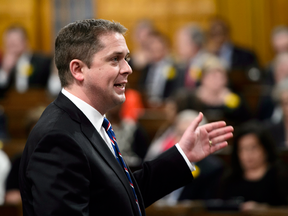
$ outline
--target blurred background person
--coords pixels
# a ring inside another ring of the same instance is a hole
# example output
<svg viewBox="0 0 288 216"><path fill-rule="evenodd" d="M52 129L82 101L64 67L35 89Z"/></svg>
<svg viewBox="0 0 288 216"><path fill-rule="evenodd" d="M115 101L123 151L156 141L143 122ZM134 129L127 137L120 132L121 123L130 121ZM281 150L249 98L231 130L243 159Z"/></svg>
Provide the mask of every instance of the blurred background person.
<svg viewBox="0 0 288 216"><path fill-rule="evenodd" d="M148 40L148 45L149 55L151 60L150 64L141 71L141 77L139 83L141 91L144 96L145 100L150 107L154 107L161 106L164 99L171 95L172 92L179 87L179 77L175 68L175 64L170 54L170 45L168 40L165 35L155 31L148 35L147 42Z"/></svg>
<svg viewBox="0 0 288 216"><path fill-rule="evenodd" d="M277 56L283 53L287 53L288 51L288 27L286 26L277 26L272 30L271 35L271 45L273 49L275 58L270 62L265 70L265 76L263 84L271 86L275 85L276 82L274 74L275 67L274 61Z"/></svg>
<svg viewBox="0 0 288 216"><path fill-rule="evenodd" d="M267 85L262 85L262 89L257 110L257 115L259 120L265 120L269 119L273 122L276 123L280 121L282 117L281 111L281 107L277 107L276 103L273 99L273 88L280 82L284 79L288 77L288 52L283 52L285 53L281 53L276 56L272 66L274 69L272 74L273 76L273 82Z"/></svg>
<svg viewBox="0 0 288 216"><path fill-rule="evenodd" d="M234 90L242 91L236 88L238 79L233 79L233 74L239 72L241 73L244 78L247 74L250 80L255 81L259 81L262 75L259 69L259 65L257 57L254 52L245 48L236 45L231 41L230 36L230 28L225 20L219 17L215 17L210 20L209 27L207 34L207 45L206 47L208 51L216 55L224 61L229 73L230 80L229 81L230 87Z"/></svg>
<svg viewBox="0 0 288 216"><path fill-rule="evenodd" d="M272 46L275 53L275 54L279 54L284 52L288 52L288 27L283 25L281 26L277 26L272 30L271 39Z"/></svg>
<svg viewBox="0 0 288 216"><path fill-rule="evenodd" d="M4 47L4 51L0 68L0 96L4 96L5 92L13 86L15 87L18 92L23 92L27 91L31 87L39 87L46 88L47 83L50 71L51 58L38 54L32 52L29 48L28 37L26 31L23 27L19 26L12 26L7 28L4 34L3 39Z"/></svg>
<svg viewBox="0 0 288 216"><path fill-rule="evenodd" d="M275 146L273 140L260 122L249 122L239 127L235 132L236 134L233 140L233 149L231 157L231 170L223 182L222 193L222 198L225 200L238 200L240 204L239 209L243 211L254 210L259 210L269 208L269 206L280 206L287 205L287 197L288 193L287 188L287 173L287 167L282 164L277 156Z"/></svg>
<svg viewBox="0 0 288 216"><path fill-rule="evenodd" d="M278 149L283 150L287 150L288 148L288 77L286 77L286 78L279 82L275 87L273 93L273 97L274 101L276 101L278 109L280 113L279 115L281 116L280 120L276 122L272 119L268 121L268 130L270 131Z"/></svg>
<svg viewBox="0 0 288 216"><path fill-rule="evenodd" d="M197 24L193 23L192 24L188 24L180 28L176 33L175 39L176 41L176 58L178 61L177 69L180 76L181 76L180 81L181 82L180 86L192 90L196 88L198 84L200 76L202 64L206 57L206 53L203 48L204 47L205 39L204 34L201 28Z"/></svg>
<svg viewBox="0 0 288 216"><path fill-rule="evenodd" d="M207 37L208 35L207 49L212 53L218 56L226 62L228 69L232 71L237 69L246 71L252 67L258 67L258 61L256 56L253 52L242 47L237 46L231 41L230 36L230 28L225 20L219 17L216 17L211 19L209 27Z"/></svg>
<svg viewBox="0 0 288 216"><path fill-rule="evenodd" d="M201 71L201 77L199 86L193 91L189 91L184 89L178 91L175 94L176 99L179 106L185 106L191 109L203 112L203 113L209 121L224 120L229 124L236 125L246 121L251 118L249 109L244 99L237 94L232 91L228 86L228 82L227 71L221 59L213 55L210 55L203 64Z"/></svg>
<svg viewBox="0 0 288 216"><path fill-rule="evenodd" d="M135 25L133 32L133 52L131 53L131 57L130 64L133 70L138 71L138 72L144 68L150 61L150 57L148 48L149 44L148 39L149 34L156 30L151 20L145 19L141 19L140 21L139 19Z"/></svg>

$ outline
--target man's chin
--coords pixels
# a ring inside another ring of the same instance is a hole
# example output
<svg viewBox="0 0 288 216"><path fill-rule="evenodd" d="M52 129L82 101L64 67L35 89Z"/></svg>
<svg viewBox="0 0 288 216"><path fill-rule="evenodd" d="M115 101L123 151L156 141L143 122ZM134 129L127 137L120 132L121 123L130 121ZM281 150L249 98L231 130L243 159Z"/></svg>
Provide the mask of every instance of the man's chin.
<svg viewBox="0 0 288 216"><path fill-rule="evenodd" d="M121 95L118 99L120 100L117 100L117 105L119 105L125 102L126 100L125 94L123 95Z"/></svg>

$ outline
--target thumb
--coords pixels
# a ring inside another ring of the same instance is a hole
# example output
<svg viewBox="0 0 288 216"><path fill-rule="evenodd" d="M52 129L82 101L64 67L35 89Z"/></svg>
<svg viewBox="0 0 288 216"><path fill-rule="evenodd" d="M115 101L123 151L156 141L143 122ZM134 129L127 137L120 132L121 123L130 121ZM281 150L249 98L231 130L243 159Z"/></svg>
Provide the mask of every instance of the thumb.
<svg viewBox="0 0 288 216"><path fill-rule="evenodd" d="M190 130L195 131L196 129L199 125L203 118L203 114L201 111L198 116L193 120L189 127Z"/></svg>

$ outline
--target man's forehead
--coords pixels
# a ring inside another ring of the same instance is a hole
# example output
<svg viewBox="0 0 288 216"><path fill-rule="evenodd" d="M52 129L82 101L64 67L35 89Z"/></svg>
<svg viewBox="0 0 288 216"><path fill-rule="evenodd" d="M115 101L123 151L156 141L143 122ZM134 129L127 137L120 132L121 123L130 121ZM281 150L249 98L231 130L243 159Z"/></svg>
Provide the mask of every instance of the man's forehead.
<svg viewBox="0 0 288 216"><path fill-rule="evenodd" d="M126 52L124 53L129 53L129 50L127 46L126 41L124 37L121 33L113 32L109 33L107 33L100 36L99 38L100 42L103 47L102 51L103 50L109 50L109 52L116 53L121 53Z"/></svg>

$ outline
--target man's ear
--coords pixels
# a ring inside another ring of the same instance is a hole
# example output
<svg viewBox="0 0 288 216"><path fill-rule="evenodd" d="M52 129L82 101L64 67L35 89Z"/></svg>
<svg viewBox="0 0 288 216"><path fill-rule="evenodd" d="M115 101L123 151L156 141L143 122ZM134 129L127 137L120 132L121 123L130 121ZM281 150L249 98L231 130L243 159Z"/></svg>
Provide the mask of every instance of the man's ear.
<svg viewBox="0 0 288 216"><path fill-rule="evenodd" d="M73 59L70 63L70 65L69 65L72 76L78 81L83 81L84 79L83 73L83 69L86 65L80 60L76 59Z"/></svg>

